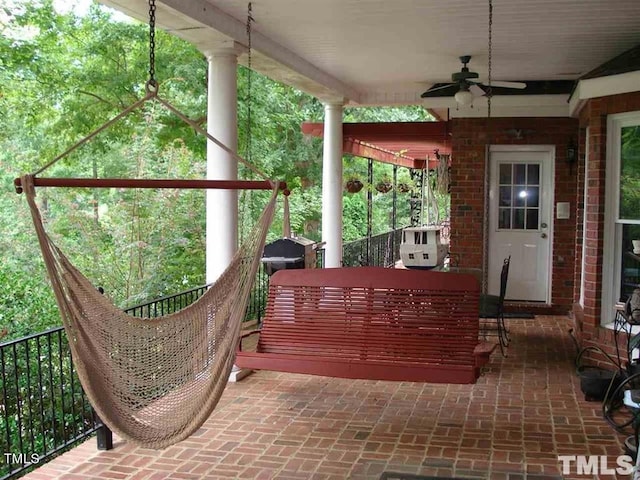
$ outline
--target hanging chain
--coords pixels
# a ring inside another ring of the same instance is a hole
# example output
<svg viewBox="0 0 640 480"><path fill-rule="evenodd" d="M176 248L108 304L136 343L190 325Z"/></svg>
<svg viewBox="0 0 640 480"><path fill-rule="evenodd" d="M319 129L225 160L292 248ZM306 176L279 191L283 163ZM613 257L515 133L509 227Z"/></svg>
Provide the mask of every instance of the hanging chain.
<svg viewBox="0 0 640 480"><path fill-rule="evenodd" d="M156 9L155 0L149 0L149 76L148 85L155 87L157 84L155 77L155 18Z"/></svg>
<svg viewBox="0 0 640 480"><path fill-rule="evenodd" d="M248 59L247 66L248 70L247 75L247 121L246 144L246 154L247 160L251 161L251 114L252 92L252 23L254 20L252 16L252 3L249 1L247 11L247 17L246 28L248 52Z"/></svg>
<svg viewBox="0 0 640 480"><path fill-rule="evenodd" d="M488 35L488 78L487 105L486 138L485 166L484 185L484 189L485 193L484 198L483 235L483 264L482 291L487 293L488 289L489 249L489 245L488 241L489 231L490 201L489 203L490 177L490 148L492 141L490 120L491 116L492 88L492 37L493 7L492 0L488 0L489 6Z"/></svg>
<svg viewBox="0 0 640 480"><path fill-rule="evenodd" d="M488 119L492 118L491 117L491 110L492 88L492 33L493 13L493 9L492 0L489 0L489 12L488 35L488 77L489 91L487 92L488 106Z"/></svg>

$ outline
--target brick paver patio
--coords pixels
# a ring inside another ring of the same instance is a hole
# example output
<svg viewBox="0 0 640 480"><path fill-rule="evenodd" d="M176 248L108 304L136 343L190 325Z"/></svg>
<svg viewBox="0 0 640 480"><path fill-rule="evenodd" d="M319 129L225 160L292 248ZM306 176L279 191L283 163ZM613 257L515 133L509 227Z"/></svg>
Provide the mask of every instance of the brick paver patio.
<svg viewBox="0 0 640 480"><path fill-rule="evenodd" d="M261 479L308 480L379 479L383 471L495 480L534 480L568 478L615 478L610 475L561 475L558 455L608 455L615 468L615 457L621 454L624 436L615 432L601 417L600 404L584 401L573 364L575 349L567 332L573 323L568 317L539 316L534 320L507 320L513 339L506 359L494 352L489 369L474 386L356 381L258 371L238 384L229 384L219 405L205 425L191 438L165 450L155 451L116 441L113 451L98 452L94 438L26 476L30 480L129 479L133 480L192 479Z"/></svg>

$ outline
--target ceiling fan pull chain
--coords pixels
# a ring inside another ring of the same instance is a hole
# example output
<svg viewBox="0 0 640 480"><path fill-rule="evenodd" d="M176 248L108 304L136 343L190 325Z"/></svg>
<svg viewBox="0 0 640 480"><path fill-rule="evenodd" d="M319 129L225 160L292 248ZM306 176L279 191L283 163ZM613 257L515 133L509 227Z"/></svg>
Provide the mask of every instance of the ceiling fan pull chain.
<svg viewBox="0 0 640 480"><path fill-rule="evenodd" d="M491 113L491 108L492 86L492 33L493 13L493 9L492 0L489 0L489 23L488 46L488 90L486 94L488 102L488 116L490 119Z"/></svg>

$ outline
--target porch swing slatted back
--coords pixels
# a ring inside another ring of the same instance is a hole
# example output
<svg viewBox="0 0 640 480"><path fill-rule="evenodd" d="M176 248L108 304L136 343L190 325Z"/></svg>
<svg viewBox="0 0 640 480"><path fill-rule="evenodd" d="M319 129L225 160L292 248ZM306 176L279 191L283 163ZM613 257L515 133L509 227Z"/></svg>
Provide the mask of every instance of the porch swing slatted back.
<svg viewBox="0 0 640 480"><path fill-rule="evenodd" d="M479 376L480 368L487 360L493 346L478 343L479 284L472 275L365 267L279 271L271 278L266 313L255 352L239 351L235 362L239 367L348 378L445 383L474 383Z"/></svg>

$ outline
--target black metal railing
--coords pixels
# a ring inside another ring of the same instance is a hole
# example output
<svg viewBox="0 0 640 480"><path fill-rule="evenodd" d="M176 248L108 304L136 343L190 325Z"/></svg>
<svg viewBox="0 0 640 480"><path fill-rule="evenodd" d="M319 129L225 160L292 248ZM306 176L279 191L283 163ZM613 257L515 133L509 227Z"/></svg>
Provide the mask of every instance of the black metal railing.
<svg viewBox="0 0 640 480"><path fill-rule="evenodd" d="M371 266L392 267L400 258L399 252L402 233L402 229L398 229L370 237L366 237L344 244L343 249L343 266Z"/></svg>
<svg viewBox="0 0 640 480"><path fill-rule="evenodd" d="M212 284L206 284L180 293L159 298L152 301L134 306L124 310L128 314L136 317L147 318L152 318L165 315L179 311L194 302L204 294ZM259 320L264 313L266 297L266 292L268 285L268 277L261 267L257 273L253 288L250 295L244 321Z"/></svg>
<svg viewBox="0 0 640 480"><path fill-rule="evenodd" d="M74 368L66 335L62 326L40 333L0 344L0 390L2 397L0 408L0 451L3 456L0 460L0 479L7 479L22 473L36 465L46 461L76 442L94 433L101 425L83 391Z"/></svg>
<svg viewBox="0 0 640 480"><path fill-rule="evenodd" d="M97 416L83 390L75 370L64 327L56 327L43 332L0 344L0 392L2 399L0 406L0 459L0 480L15 478L43 463L82 440L97 432L99 448L109 449L110 433ZM370 258L374 265L390 266L399 256L400 230L345 244L344 258L364 259ZM127 308L125 312L135 317L151 318L165 315L181 310L201 297L211 285L202 285L186 291ZM268 277L262 268L259 269L249 301L244 321L260 320L264 314L268 287ZM320 268L324 267L324 250L318 248L316 266ZM360 264L352 260L351 266Z"/></svg>
<svg viewBox="0 0 640 480"><path fill-rule="evenodd" d="M203 285L180 293L159 298L152 301L134 306L124 310L129 315L142 318L153 318L166 315L180 310L189 305L202 296L203 293L208 289L210 285Z"/></svg>
<svg viewBox="0 0 640 480"><path fill-rule="evenodd" d="M0 464L0 480L14 478L50 459L79 441L97 432L99 448L110 449L111 435L108 429L103 425L88 401L76 374L64 327L57 327L43 332L0 344L0 392L2 399L0 406ZM181 310L201 297L210 285L203 285L177 294L164 297L128 308L125 312L135 317L152 318L169 314ZM264 313L268 276L260 268L249 301L244 321L260 319Z"/></svg>
<svg viewBox="0 0 640 480"><path fill-rule="evenodd" d="M266 301L268 286L268 276L261 265L255 279L253 288L250 295L244 320L246 322L251 321L255 321L259 322L264 314L266 305Z"/></svg>

